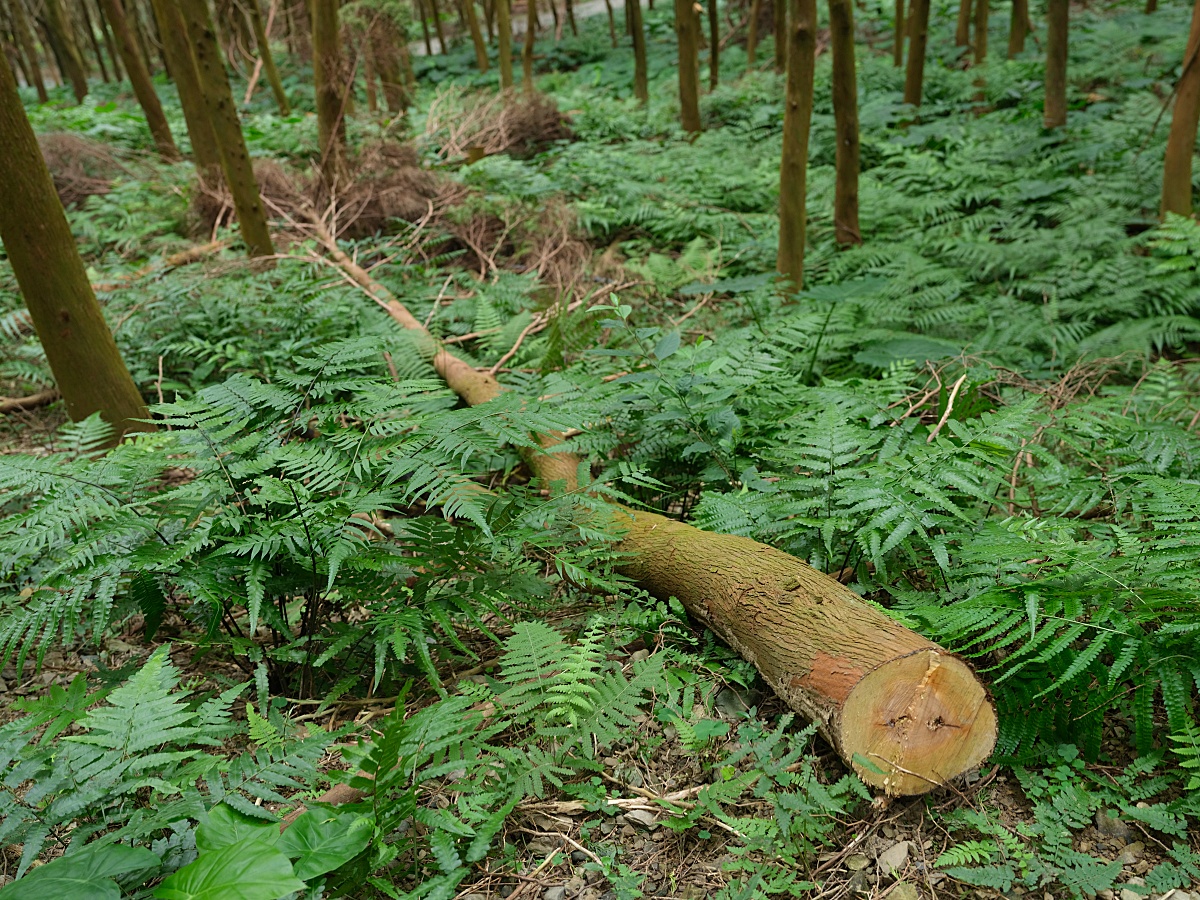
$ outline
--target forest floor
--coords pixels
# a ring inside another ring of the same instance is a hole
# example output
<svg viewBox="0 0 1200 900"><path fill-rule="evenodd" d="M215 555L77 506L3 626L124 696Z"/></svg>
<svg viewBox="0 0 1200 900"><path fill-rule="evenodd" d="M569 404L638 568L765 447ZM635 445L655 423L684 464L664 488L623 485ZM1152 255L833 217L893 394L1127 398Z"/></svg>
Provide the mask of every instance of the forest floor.
<svg viewBox="0 0 1200 900"><path fill-rule="evenodd" d="M804 758L803 808L786 804L796 783L760 760L763 789L714 800L729 758L758 742L782 754L765 736L787 712L744 663L643 596L592 597L558 575L555 558L577 563L574 544L533 555L547 595L519 596L481 622L502 640L528 611L571 635L584 632L592 616L609 617L606 662L625 673L662 654L675 681L574 785L520 801L485 860L458 886L457 899L624 900L636 898L875 897L1200 900L1200 802L1170 750L1175 711L1156 693L1145 716L1125 684L1103 686L1120 648L1095 650L1076 634L1010 679L1002 666L1016 656L934 619L929 607L976 597L982 580L1018 587L1045 575L1049 599L1019 595L1011 636L1083 615L1053 605L1056 589L1096 597L1129 575L1106 554L1069 569L1081 546L1120 541L1147 499L1121 499L1122 478L1193 480L1200 390L1196 231L1158 229L1153 191L1162 135L1151 128L1181 45L1182 11L1148 24L1128 9L1081 14L1074 52L1070 139L1040 131L1036 50L1013 61L993 60L984 87L943 35L937 41L921 120L898 101L899 73L868 51L861 62L864 247L843 251L832 242L832 114L823 95L814 117L808 293L787 297L773 283L781 82L732 48L722 62L723 83L703 101L708 130L697 139L677 129L670 23L665 10L649 15L653 104L645 111L631 101L628 50L609 47L606 22L586 22L579 38L539 42L540 87L552 102L498 104L465 47L417 63L425 88L407 122L352 121L363 186L331 220L357 257L469 360L540 396L572 391L594 423L597 459L639 467L620 484L644 504L776 543L840 577L911 625L972 654L1002 708L1002 752L976 775L928 796L873 803L833 792L848 770L819 738ZM39 132L82 136L94 150L50 161L61 189L81 189L71 220L133 376L151 399L191 398L239 373L286 384L301 357L354 337L378 342L394 380L428 377L417 351L327 265L300 228L278 216L279 269L265 276L241 262L226 198L197 196L188 167L156 164L130 96L99 86L93 103L31 110ZM52 645L36 666L0 670L0 721L79 674L112 685L165 643L194 690L214 693L247 679L245 660L172 611L148 642L143 615L126 610L114 632ZM300 112L283 120L260 90L244 120L266 197L283 212L310 183L315 131L299 70L287 78ZM906 475L930 464L960 473L993 467L995 476L949 501L920 485L901 499L919 512L902 535L864 521L861 487L889 459ZM296 729L349 725L368 736L395 701L351 689L331 700L282 690L280 711ZM38 348L16 324L20 295L0 280L8 356L0 377L14 397L50 383ZM59 407L9 415L0 426L0 453L48 457L71 446ZM464 652L440 645L434 659L440 684L492 685L499 651L490 636L459 621ZM620 344L584 314L612 294L633 306L638 328L620 356L591 353ZM407 658L376 692L388 696L413 677L412 709L438 702L427 672ZM496 448L471 477L521 486L528 477L510 447ZM162 261L215 235L227 245L175 270ZM1000 437L972 440L966 431L1010 414L1016 423ZM459 796L449 779L425 796L430 806L453 807ZM670 331L684 335L678 354L647 349ZM938 533L953 535L954 561L939 565ZM1142 433L1099 434L1125 419L1146 423ZM936 430L947 421L961 447L939 449ZM1016 450L989 464L985 454L1009 438ZM950 386L959 370L970 374L956 406ZM163 86L174 130L184 133L177 105ZM625 390L629 372L655 376ZM829 94L824 54L817 88ZM1049 583L1060 565L1075 581ZM1162 529L1191 527L1181 513ZM1147 754L1133 747L1152 728ZM1098 634L1119 627L1094 618Z"/></svg>

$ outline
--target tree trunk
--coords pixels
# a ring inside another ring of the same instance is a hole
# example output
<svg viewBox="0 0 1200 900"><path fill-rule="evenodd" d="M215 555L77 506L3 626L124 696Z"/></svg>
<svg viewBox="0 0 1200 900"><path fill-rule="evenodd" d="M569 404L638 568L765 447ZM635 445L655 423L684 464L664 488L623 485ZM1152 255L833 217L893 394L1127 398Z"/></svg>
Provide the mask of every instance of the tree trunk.
<svg viewBox="0 0 1200 900"><path fill-rule="evenodd" d="M137 5L137 0L129 0L129 4L126 10L128 20L141 52L141 56L148 72L153 73L153 56L151 43L145 27L141 20Z"/></svg>
<svg viewBox="0 0 1200 900"><path fill-rule="evenodd" d="M40 103L48 102L48 96L40 66L32 31L23 4L23 0L8 0L18 41L34 80L34 86Z"/></svg>
<svg viewBox="0 0 1200 900"><path fill-rule="evenodd" d="M104 44L113 68L116 80L120 82L124 77L124 73L120 63L116 42L98 1L96 0L96 8L98 23Z"/></svg>
<svg viewBox="0 0 1200 900"><path fill-rule="evenodd" d="M319 166L325 186L334 193L346 177L345 122L344 110L345 88L342 78L342 64L339 40L338 13L338 0L313 0L313 34L314 74L320 155Z"/></svg>
<svg viewBox="0 0 1200 900"><path fill-rule="evenodd" d="M1153 13L1157 10L1157 0L1146 0L1145 9L1145 14L1149 15Z"/></svg>
<svg viewBox="0 0 1200 900"><path fill-rule="evenodd" d="M1024 51L1027 33L1028 11L1028 0L1012 0L1010 23L1010 30L1007 57L1011 60Z"/></svg>
<svg viewBox="0 0 1200 900"><path fill-rule="evenodd" d="M523 75L523 86L525 91L531 93L535 90L534 81L534 68L533 68L536 33L538 25L536 0L526 0L526 28L524 36L522 55Z"/></svg>
<svg viewBox="0 0 1200 900"><path fill-rule="evenodd" d="M446 54L448 47L444 33L444 29L437 0L428 0L434 25L440 48L441 54ZM313 1L318 3L318 0Z"/></svg>
<svg viewBox="0 0 1200 900"><path fill-rule="evenodd" d="M972 0L960 0L957 15L955 35L955 47L967 47L970 43L970 26L972 10Z"/></svg>
<svg viewBox="0 0 1200 900"><path fill-rule="evenodd" d="M573 36L578 36L578 31L573 4L573 0L564 0L564 6L567 18L568 24L571 29Z"/></svg>
<svg viewBox="0 0 1200 900"><path fill-rule="evenodd" d="M47 27L44 20L35 20L35 28L43 46L46 50L46 61L55 87L59 88L64 86L66 82L63 72L63 65L61 61L62 54L56 38Z"/></svg>
<svg viewBox="0 0 1200 900"><path fill-rule="evenodd" d="M252 30L265 74L272 91L281 116L289 116L291 112L289 103L271 51L268 37L259 5L259 0L246 0Z"/></svg>
<svg viewBox="0 0 1200 900"><path fill-rule="evenodd" d="M153 425L135 420L150 418L146 406L123 362L89 282L87 273L32 129L22 107L12 72L6 60L0 60L0 184L4 184L4 202L0 204L0 237L70 417L77 421L97 412L115 429L114 443L127 432L153 430Z"/></svg>
<svg viewBox="0 0 1200 900"><path fill-rule="evenodd" d="M1195 1L1182 74L1177 86L1175 102L1165 156L1161 211L1164 218L1169 212L1189 217L1192 213L1192 165L1200 115L1200 22L1200 0Z"/></svg>
<svg viewBox="0 0 1200 900"><path fill-rule="evenodd" d="M852 0L829 0L829 11L832 58L832 90L836 140L836 171L834 217L836 241L843 245L861 244L858 211L858 191L860 146L854 41L855 35Z"/></svg>
<svg viewBox="0 0 1200 900"><path fill-rule="evenodd" d="M369 56L374 58L388 112L394 116L404 113L409 104L409 95L403 72L399 51L404 48L402 32L391 18L385 12L372 27L369 35L370 47Z"/></svg>
<svg viewBox="0 0 1200 900"><path fill-rule="evenodd" d="M495 39L494 30L494 6L491 0L482 0L486 38L489 46L492 45Z"/></svg>
<svg viewBox="0 0 1200 900"><path fill-rule="evenodd" d="M611 45L613 49L617 49L618 45L618 39L616 31L614 11L612 5L611 0L605 0L605 5L609 28Z"/></svg>
<svg viewBox="0 0 1200 900"><path fill-rule="evenodd" d="M462 9L465 17L474 47L477 66L481 73L487 73L489 66L486 45L483 38L473 0L460 0Z"/></svg>
<svg viewBox="0 0 1200 900"><path fill-rule="evenodd" d="M165 160L174 161L181 158L173 138L157 93L130 29L119 0L100 0L104 13L115 36L125 69L136 97L143 111L160 156Z"/></svg>
<svg viewBox="0 0 1200 900"><path fill-rule="evenodd" d="M747 60L747 69L755 66L758 42L759 20L761 16L761 8L762 0L751 0L747 30L746 50Z"/></svg>
<svg viewBox="0 0 1200 900"><path fill-rule="evenodd" d="M0 53L6 56L14 66L14 74L18 81L18 86L22 81L26 86L31 87L35 84L35 77L23 51L9 12L6 7L0 5Z"/></svg>
<svg viewBox="0 0 1200 900"><path fill-rule="evenodd" d="M1047 0L1047 34L1045 80L1044 125L1048 129L1065 126L1067 119L1067 61L1069 18L1069 0Z"/></svg>
<svg viewBox="0 0 1200 900"><path fill-rule="evenodd" d="M977 767L990 753L996 739L996 717L985 690L965 663L894 621L835 580L787 554L747 538L712 533L654 514L613 506L614 525L624 533L618 550L631 555L620 570L658 598L675 597L696 617L753 664L788 706L811 718L829 742L866 783L893 795L922 794ZM318 227L318 236L336 263L398 323L435 347L437 343L404 306L342 252L328 232ZM495 379L439 348L432 359L435 370L467 404L477 405L495 398L502 389ZM560 481L566 490L578 489L579 459L554 451L555 437L541 436L542 450L526 453L526 460L544 486ZM808 5L810 60L815 49L815 0L794 0L795 5Z"/></svg>
<svg viewBox="0 0 1200 900"><path fill-rule="evenodd" d="M702 129L699 107L699 24L693 0L674 0L675 24L679 52L678 75L682 128L691 133L699 133Z"/></svg>
<svg viewBox="0 0 1200 900"><path fill-rule="evenodd" d="M168 66L179 96L198 174L202 184L213 186L221 177L222 162L215 132L202 89L185 21L175 0L152 0L152 8L164 41L164 51L168 60Z"/></svg>
<svg viewBox="0 0 1200 900"><path fill-rule="evenodd" d="M709 85L710 91L716 89L719 83L719 48L720 40L719 21L717 5L717 0L708 0L707 4L710 44L710 60Z"/></svg>
<svg viewBox="0 0 1200 900"><path fill-rule="evenodd" d="M640 0L626 0L626 7L628 12L634 58L634 94L643 107L649 102L648 82L648 73L645 34Z"/></svg>
<svg viewBox="0 0 1200 900"><path fill-rule="evenodd" d="M206 0L179 0L178 4L186 24L186 32L192 44L199 86L215 136L224 175L232 196L241 234L249 255L253 257L275 255L261 199L230 86Z"/></svg>
<svg viewBox="0 0 1200 900"><path fill-rule="evenodd" d="M904 93L904 102L919 107L922 100L924 67L925 63L930 5L930 0L911 0L908 22L909 53L907 63Z"/></svg>
<svg viewBox="0 0 1200 900"><path fill-rule="evenodd" d="M982 66L987 62L988 43L988 29L989 7L988 0L975 0L975 38L974 49L975 65Z"/></svg>
<svg viewBox="0 0 1200 900"><path fill-rule="evenodd" d="M556 41L560 39L561 35L561 28L556 0L548 0L548 4L550 8L553 25L553 31Z"/></svg>
<svg viewBox="0 0 1200 900"><path fill-rule="evenodd" d="M806 181L807 155L814 95L814 74L817 18L816 0L791 0L791 20L787 33L788 59L783 132L783 146L780 171L780 227L777 269L786 278L792 291L802 289L807 220L806 207Z"/></svg>
<svg viewBox="0 0 1200 900"><path fill-rule="evenodd" d="M414 9L420 22L424 44L426 51L426 55L430 57L434 56L429 27L423 2L420 0L413 0Z"/></svg>
<svg viewBox="0 0 1200 900"><path fill-rule="evenodd" d="M68 18L61 0L45 0L45 6L48 29L57 42L60 52L60 63L64 69L63 73L70 82L77 103L82 103L88 92L87 78L72 26Z"/></svg>
<svg viewBox="0 0 1200 900"><path fill-rule="evenodd" d="M773 0L774 65L775 71L781 73L785 72L788 62L787 58L788 52L788 5L791 0Z"/></svg>
<svg viewBox="0 0 1200 900"><path fill-rule="evenodd" d="M111 81L100 45L100 41L97 35L86 0L79 0L78 7L83 20L83 29L88 38L96 58L102 81L107 84Z"/></svg>
<svg viewBox="0 0 1200 900"><path fill-rule="evenodd" d="M905 14L905 0L895 0L894 7L893 61L894 68L899 68L904 64Z"/></svg>
<svg viewBox="0 0 1200 900"><path fill-rule="evenodd" d="M494 0L497 22L498 60L500 72L500 84L502 90L510 89L514 85L512 54L512 29L510 0Z"/></svg>

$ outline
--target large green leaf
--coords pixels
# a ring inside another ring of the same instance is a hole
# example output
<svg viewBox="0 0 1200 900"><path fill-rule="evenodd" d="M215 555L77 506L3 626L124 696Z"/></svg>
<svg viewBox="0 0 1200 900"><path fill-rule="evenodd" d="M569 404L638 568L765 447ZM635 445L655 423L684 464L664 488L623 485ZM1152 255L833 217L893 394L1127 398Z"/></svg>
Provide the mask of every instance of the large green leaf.
<svg viewBox="0 0 1200 900"><path fill-rule="evenodd" d="M29 872L25 877L0 889L0 896L5 900L46 900L53 898L76 900L119 900L121 892L111 876L159 865L161 861L158 856L147 849L108 844L92 846L72 855L58 858Z"/></svg>
<svg viewBox="0 0 1200 900"><path fill-rule="evenodd" d="M222 803L210 810L207 821L200 824L196 832L196 846L201 852L217 850L227 846L251 839L257 840L269 845L275 843L279 837L279 823L252 818L231 808L226 804Z"/></svg>
<svg viewBox="0 0 1200 900"><path fill-rule="evenodd" d="M281 852L253 836L238 843L202 854L198 859L167 878L153 894L160 900L274 900L307 886L296 877L290 862Z"/></svg>
<svg viewBox="0 0 1200 900"><path fill-rule="evenodd" d="M298 877L307 880L338 868L359 854L367 845L371 836L371 827L352 827L359 815L316 809L312 809L305 812L288 827L277 844L278 849L290 858L296 859L295 872Z"/></svg>

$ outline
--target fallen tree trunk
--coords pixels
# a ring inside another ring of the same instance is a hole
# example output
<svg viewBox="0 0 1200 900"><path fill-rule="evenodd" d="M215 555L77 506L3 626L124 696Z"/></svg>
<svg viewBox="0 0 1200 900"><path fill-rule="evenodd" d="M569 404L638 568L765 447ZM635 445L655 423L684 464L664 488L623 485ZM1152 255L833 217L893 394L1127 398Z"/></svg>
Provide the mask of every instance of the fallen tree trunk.
<svg viewBox="0 0 1200 900"><path fill-rule="evenodd" d="M977 767L990 754L996 738L996 715L985 688L964 661L898 623L834 579L790 555L747 538L707 532L660 515L614 505L615 525L625 533L617 548L631 557L621 570L656 597L676 596L686 609L750 661L788 706L812 719L829 742L866 783L891 795L919 795ZM345 254L325 227L313 224L318 238L338 267L401 325L429 342L436 371L467 404L478 405L499 395L500 383L449 353L395 297ZM578 486L579 460L570 453L555 452L558 436L543 435L541 452L528 453L526 460L544 484L561 483L569 490Z"/></svg>

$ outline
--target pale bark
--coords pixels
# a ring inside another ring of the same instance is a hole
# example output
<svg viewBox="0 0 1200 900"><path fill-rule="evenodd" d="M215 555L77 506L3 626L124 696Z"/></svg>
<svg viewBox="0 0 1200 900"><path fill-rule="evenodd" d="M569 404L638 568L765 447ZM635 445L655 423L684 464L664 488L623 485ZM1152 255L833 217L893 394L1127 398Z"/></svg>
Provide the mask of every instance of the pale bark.
<svg viewBox="0 0 1200 900"><path fill-rule="evenodd" d="M1200 123L1200 0L1195 1L1188 41L1184 56L1184 67L1176 89L1175 103L1165 156L1161 211L1164 218L1169 212L1190 217L1193 208L1192 185L1192 167L1198 127Z"/></svg>
<svg viewBox="0 0 1200 900"><path fill-rule="evenodd" d="M816 0L791 0L791 19L787 33L788 43L788 61L783 133L783 146L780 170L780 227L777 268L793 292L802 289L807 220L806 199L807 155L814 95L814 74L817 18Z"/></svg>
<svg viewBox="0 0 1200 900"><path fill-rule="evenodd" d="M146 406L124 364L94 294L65 215L18 94L16 81L6 60L0 59L0 182L4 187L4 202L0 204L0 237L70 418L78 420L97 412L115 428L115 441L127 432L153 430L153 425L136 420L149 418Z"/></svg>

